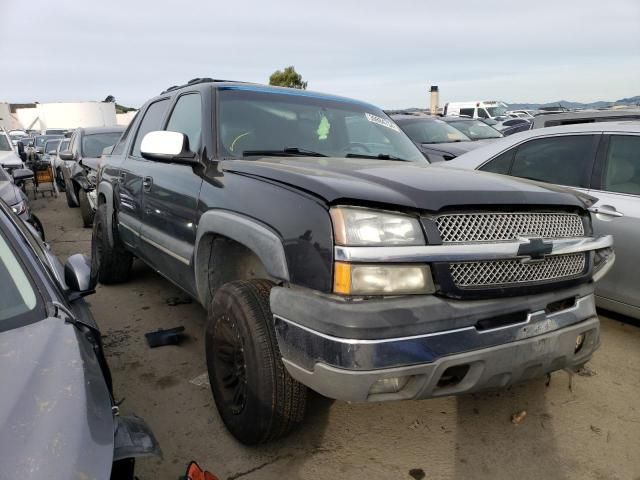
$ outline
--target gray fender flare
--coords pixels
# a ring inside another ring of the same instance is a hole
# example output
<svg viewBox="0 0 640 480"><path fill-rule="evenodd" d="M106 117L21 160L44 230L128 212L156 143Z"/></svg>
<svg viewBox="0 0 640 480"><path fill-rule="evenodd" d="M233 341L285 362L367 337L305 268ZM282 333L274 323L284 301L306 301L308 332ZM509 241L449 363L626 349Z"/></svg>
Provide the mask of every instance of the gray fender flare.
<svg viewBox="0 0 640 480"><path fill-rule="evenodd" d="M196 288L200 302L205 308L208 295L208 289L207 280L210 243L201 240L210 235L221 235L240 243L255 253L262 263L270 276L276 279L286 281L290 280L282 238L276 232L267 226L247 216L223 210L213 210L204 213L200 219L196 236L194 265L195 269Z"/></svg>
<svg viewBox="0 0 640 480"><path fill-rule="evenodd" d="M100 195L105 195L105 200L107 212L107 221L109 224L112 222L114 209L114 199L113 186L106 182L100 182L97 189L98 195L98 199ZM107 232L109 244L113 249L114 246L113 232L112 228L107 228ZM111 224L109 227L113 227Z"/></svg>

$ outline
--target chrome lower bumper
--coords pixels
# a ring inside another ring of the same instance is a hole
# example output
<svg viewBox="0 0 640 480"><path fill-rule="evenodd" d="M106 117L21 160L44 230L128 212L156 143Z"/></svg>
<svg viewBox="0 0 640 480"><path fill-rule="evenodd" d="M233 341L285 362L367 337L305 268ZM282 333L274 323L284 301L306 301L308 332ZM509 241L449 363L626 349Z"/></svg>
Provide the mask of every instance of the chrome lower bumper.
<svg viewBox="0 0 640 480"><path fill-rule="evenodd" d="M544 310L532 311L524 321L496 328L484 329L473 326L407 337L372 340L341 338L319 332L278 315L274 316L277 338L284 365L294 378L327 397L356 402L427 398L502 387L564 368L572 368L585 363L599 345L599 321L596 314L593 293L578 298L572 307L548 314ZM400 384L397 391L381 391L380 384L388 381ZM451 371L465 373L452 384L448 380ZM576 342L579 336L584 341L578 350Z"/></svg>
<svg viewBox="0 0 640 480"><path fill-rule="evenodd" d="M474 326L408 337L376 340L347 339L330 336L298 324L291 320L276 316L274 318L279 347L283 358L307 370L313 370L316 364L320 363L341 369L360 370L384 369L433 362L444 356L495 346L536 336L557 330L596 316L594 295L589 295L576 300L573 307L550 314L542 310L528 314L525 321L487 330L479 330Z"/></svg>

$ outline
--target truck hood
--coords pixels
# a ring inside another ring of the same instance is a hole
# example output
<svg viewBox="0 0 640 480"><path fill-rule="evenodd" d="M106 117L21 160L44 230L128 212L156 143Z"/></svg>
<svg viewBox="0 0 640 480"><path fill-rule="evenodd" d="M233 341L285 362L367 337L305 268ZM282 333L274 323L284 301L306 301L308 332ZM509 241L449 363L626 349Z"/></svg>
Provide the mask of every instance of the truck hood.
<svg viewBox="0 0 640 480"><path fill-rule="evenodd" d="M19 189L10 181L0 181L0 197L6 204L10 206L14 205L20 201L20 198L15 191Z"/></svg>
<svg viewBox="0 0 640 480"><path fill-rule="evenodd" d="M114 449L114 421L109 393L95 354L88 343L74 326L57 318L47 318L36 323L6 331L0 333L0 377L3 381L0 401L0 478L24 479L59 478L109 478Z"/></svg>
<svg viewBox="0 0 640 480"><path fill-rule="evenodd" d="M0 165L13 166L22 166L22 161L19 156L14 153L16 152L10 151L0 151Z"/></svg>
<svg viewBox="0 0 640 480"><path fill-rule="evenodd" d="M223 171L262 178L284 184L314 194L330 204L353 201L361 204L372 203L406 207L435 212L447 206L516 205L567 206L586 208L594 202L593 197L567 190L511 177L482 172L461 170L409 162L321 157L274 157L255 160L227 160L222 162Z"/></svg>
<svg viewBox="0 0 640 480"><path fill-rule="evenodd" d="M462 142L440 143L432 144L434 143L427 143L417 144L418 148L424 153L434 152L443 155L449 155L453 157L456 157L480 147L485 143L484 139L479 141L466 141Z"/></svg>
<svg viewBox="0 0 640 480"><path fill-rule="evenodd" d="M98 171L101 162L101 158L87 157L83 157L80 162L76 162L87 168Z"/></svg>

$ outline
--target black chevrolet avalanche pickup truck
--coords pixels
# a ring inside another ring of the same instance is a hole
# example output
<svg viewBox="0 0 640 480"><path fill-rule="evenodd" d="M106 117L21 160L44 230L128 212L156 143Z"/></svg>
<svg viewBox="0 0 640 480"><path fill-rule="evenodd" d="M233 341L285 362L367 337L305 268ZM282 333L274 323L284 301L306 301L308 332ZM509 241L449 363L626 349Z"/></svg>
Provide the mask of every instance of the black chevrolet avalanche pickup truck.
<svg viewBox="0 0 640 480"><path fill-rule="evenodd" d="M206 357L213 396L224 423L235 437L246 444L267 442L285 434L303 419L308 388L335 399L358 402L428 398L502 387L563 368L580 368L599 346L599 323L594 306L593 283L609 269L614 259L611 237L593 238L588 210L593 198L523 180L486 173L430 167L412 142L381 109L358 101L305 91L199 78L182 86L172 87L144 105L109 155L103 157L98 178L98 204L92 239L93 267L104 285L128 279L133 257L139 258L194 298L207 310Z"/></svg>

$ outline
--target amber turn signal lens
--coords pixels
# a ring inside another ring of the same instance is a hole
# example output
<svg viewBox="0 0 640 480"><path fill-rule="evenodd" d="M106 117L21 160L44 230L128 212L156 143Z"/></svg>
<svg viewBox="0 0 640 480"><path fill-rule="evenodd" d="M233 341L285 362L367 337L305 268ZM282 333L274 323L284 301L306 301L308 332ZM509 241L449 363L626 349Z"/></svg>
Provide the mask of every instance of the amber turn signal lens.
<svg viewBox="0 0 640 480"><path fill-rule="evenodd" d="M334 293L343 294L351 294L351 265L347 263L336 262L334 268Z"/></svg>

